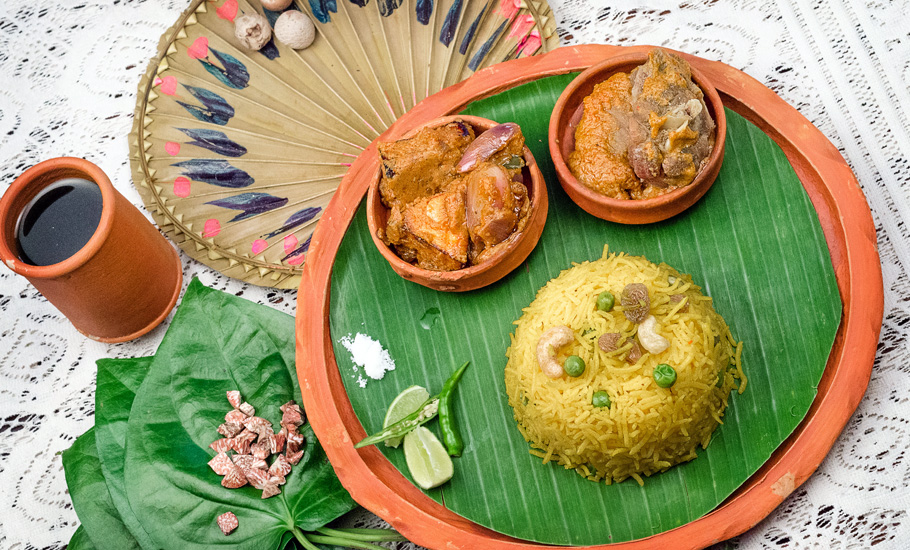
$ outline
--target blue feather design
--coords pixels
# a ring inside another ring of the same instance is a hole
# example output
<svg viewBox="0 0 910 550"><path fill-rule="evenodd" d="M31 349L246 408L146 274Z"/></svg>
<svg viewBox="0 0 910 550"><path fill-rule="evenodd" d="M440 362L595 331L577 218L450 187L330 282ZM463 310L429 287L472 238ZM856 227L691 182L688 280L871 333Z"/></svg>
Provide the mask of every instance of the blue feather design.
<svg viewBox="0 0 910 550"><path fill-rule="evenodd" d="M485 6L475 19L470 26L461 43L459 49L459 54L465 55L476 32L480 22L486 11L487 7Z"/></svg>
<svg viewBox="0 0 910 550"><path fill-rule="evenodd" d="M288 218L280 228L267 234L262 236L263 239L269 239L279 234L299 226L315 218L323 209L319 207L309 207L296 212Z"/></svg>
<svg viewBox="0 0 910 550"><path fill-rule="evenodd" d="M217 58L224 68L217 67L206 59L198 60L202 63L206 70L224 84L235 89L242 89L248 86L250 77L249 73L244 64L232 56L209 47L209 51Z"/></svg>
<svg viewBox="0 0 910 550"><path fill-rule="evenodd" d="M235 196L214 200L206 203L214 206L241 211L242 212L228 222L234 222L243 220L278 208L287 204L289 198L282 198L273 196L266 193L252 193L243 193Z"/></svg>
<svg viewBox="0 0 910 550"><path fill-rule="evenodd" d="M488 39L478 51L471 60L468 65L472 71L476 71L478 67L485 57L489 52L497 38L505 29L509 21L504 21L500 26Z"/></svg>
<svg viewBox="0 0 910 550"><path fill-rule="evenodd" d="M282 261L285 261L291 258L293 258L307 252L310 246L312 238L311 234L299 247L282 258Z"/></svg>
<svg viewBox="0 0 910 550"><path fill-rule="evenodd" d="M308 0L313 14L320 23L328 23L331 17L329 13L337 13L337 7L336 0Z"/></svg>
<svg viewBox="0 0 910 550"><path fill-rule="evenodd" d="M182 175L194 181L199 181L225 188L241 188L251 186L256 181L248 173L231 165L227 161L219 159L192 159L171 165L181 169Z"/></svg>
<svg viewBox="0 0 910 550"><path fill-rule="evenodd" d="M396 9L400 7L403 1L404 0L377 0L379 4L380 14L384 17L388 17L392 15Z"/></svg>
<svg viewBox="0 0 910 550"><path fill-rule="evenodd" d="M419 22L424 25L428 24L433 11L433 0L417 0L416 7L416 14Z"/></svg>
<svg viewBox="0 0 910 550"><path fill-rule="evenodd" d="M188 143L207 149L223 156L234 157L238 157L246 154L247 149L233 141L225 134L221 131L208 129L194 129L176 128L195 140Z"/></svg>
<svg viewBox="0 0 910 550"><path fill-rule="evenodd" d="M204 108L186 103L178 100L177 103L183 107L199 121L220 125L226 125L229 120L233 117L235 112L232 106L220 96L206 89L183 84L183 87L195 98L206 107Z"/></svg>
<svg viewBox="0 0 910 550"><path fill-rule="evenodd" d="M449 10L442 26L439 39L441 43L448 47L454 38L457 26L460 19L464 0L456 0L455 2Z"/></svg>
<svg viewBox="0 0 910 550"><path fill-rule="evenodd" d="M269 59L269 60L273 60L280 57L280 53L277 47L274 42L274 36L259 50L259 53L263 55Z"/></svg>

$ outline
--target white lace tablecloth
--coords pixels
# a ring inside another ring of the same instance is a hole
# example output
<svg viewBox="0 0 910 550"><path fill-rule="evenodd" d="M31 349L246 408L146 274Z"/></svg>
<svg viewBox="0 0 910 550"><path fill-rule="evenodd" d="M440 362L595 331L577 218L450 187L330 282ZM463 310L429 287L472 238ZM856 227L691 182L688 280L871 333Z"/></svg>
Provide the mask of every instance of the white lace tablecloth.
<svg viewBox="0 0 910 550"><path fill-rule="evenodd" d="M910 277L910 91L910 4L903 0L693 0L662 1L552 0L562 43L655 44L681 50L738 67L776 91L824 132L848 160L865 192L875 220L885 282L885 318L874 369L865 398L819 470L766 519L733 542L741 549L897 549L910 547L910 347ZM186 6L185 0L4 0L0 5L0 193L26 168L44 159L63 155L84 157L99 165L128 199L142 205L130 179L127 142L138 82L161 36ZM63 549L78 523L67 492L59 453L93 424L95 362L98 358L143 356L154 353L167 324L133 342L109 346L85 339L23 279L0 269L0 549ZM294 314L296 293L248 286L222 276L183 255L185 281L197 275L203 283ZM364 513L360 523L376 523L375 518Z"/></svg>

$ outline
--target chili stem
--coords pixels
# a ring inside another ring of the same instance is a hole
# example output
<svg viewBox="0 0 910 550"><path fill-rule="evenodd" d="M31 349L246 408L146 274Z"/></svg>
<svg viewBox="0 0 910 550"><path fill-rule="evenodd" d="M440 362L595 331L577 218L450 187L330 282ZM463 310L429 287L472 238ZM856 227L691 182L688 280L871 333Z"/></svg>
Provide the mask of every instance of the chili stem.
<svg viewBox="0 0 910 550"><path fill-rule="evenodd" d="M316 529L316 532L326 536L330 536L350 539L359 541L372 542L406 541L407 539L392 529L348 529L342 528L336 529L325 527Z"/></svg>

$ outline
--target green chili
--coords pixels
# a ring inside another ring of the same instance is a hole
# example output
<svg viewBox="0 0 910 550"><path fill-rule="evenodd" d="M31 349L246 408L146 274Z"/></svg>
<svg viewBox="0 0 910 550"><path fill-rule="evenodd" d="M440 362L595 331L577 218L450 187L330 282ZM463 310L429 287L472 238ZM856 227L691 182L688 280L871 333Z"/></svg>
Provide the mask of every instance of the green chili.
<svg viewBox="0 0 910 550"><path fill-rule="evenodd" d="M357 448L361 448L369 445L373 445L394 437L402 437L410 431L434 418L437 414L439 406L439 396L429 399L416 411L397 422L370 436L362 440L354 446Z"/></svg>
<svg viewBox="0 0 910 550"><path fill-rule="evenodd" d="M427 400L418 410L397 422L362 440L356 444L355 449L379 443L391 438L403 436L440 414L440 426L443 436L443 440L450 455L459 457L464 447L460 437L454 426L451 414L451 393L461 377L468 364L467 362L454 372L444 385L440 394Z"/></svg>
<svg viewBox="0 0 910 550"><path fill-rule="evenodd" d="M463 374L469 362L466 362L449 377L439 395L439 424L444 444L450 456L456 457L461 456L464 448L464 444L460 435L455 425L452 410L451 399L453 391Z"/></svg>

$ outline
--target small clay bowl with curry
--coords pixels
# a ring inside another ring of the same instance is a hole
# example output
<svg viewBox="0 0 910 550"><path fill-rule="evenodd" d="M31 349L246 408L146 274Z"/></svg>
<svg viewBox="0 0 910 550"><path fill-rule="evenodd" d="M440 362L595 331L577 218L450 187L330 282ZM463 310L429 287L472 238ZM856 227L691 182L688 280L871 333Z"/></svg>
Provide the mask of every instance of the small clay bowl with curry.
<svg viewBox="0 0 910 550"><path fill-rule="evenodd" d="M626 224L646 224L665 220L682 212L697 202L714 183L722 164L726 133L726 120L723 105L717 91L703 75L679 56L662 49L612 57L586 70L573 80L560 96L551 115L548 134L549 148L560 184L572 200L586 212L609 221Z"/></svg>
<svg viewBox="0 0 910 550"><path fill-rule="evenodd" d="M410 131L397 141L378 143L380 166L371 182L367 197L367 220L373 242L395 272L405 279L438 291L461 292L478 289L500 280L524 262L539 241L547 217L548 199L543 177L518 125L511 123L502 124L480 117L456 115L436 119Z"/></svg>

